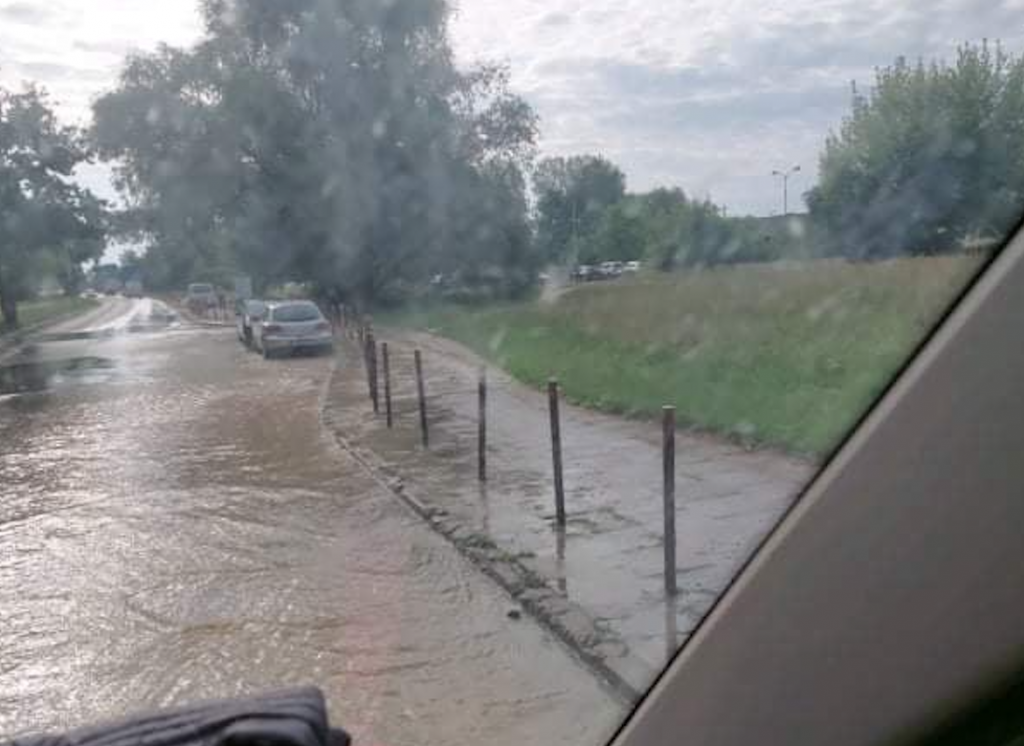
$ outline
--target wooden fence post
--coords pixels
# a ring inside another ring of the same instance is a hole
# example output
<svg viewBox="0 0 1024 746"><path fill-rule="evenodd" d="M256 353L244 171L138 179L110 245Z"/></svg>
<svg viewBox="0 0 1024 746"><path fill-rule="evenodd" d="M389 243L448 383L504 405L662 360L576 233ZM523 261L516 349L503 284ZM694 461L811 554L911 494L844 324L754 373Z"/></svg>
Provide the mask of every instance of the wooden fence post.
<svg viewBox="0 0 1024 746"><path fill-rule="evenodd" d="M382 354L386 420L387 428L391 429L393 426L393 419L392 396L390 369L389 344L385 341L382 345Z"/></svg>
<svg viewBox="0 0 1024 746"><path fill-rule="evenodd" d="M481 366L478 385L478 480L484 483L487 479L486 453L487 447L487 385L486 368Z"/></svg>
<svg viewBox="0 0 1024 746"><path fill-rule="evenodd" d="M556 519L559 526L565 526L566 522L563 476L559 405L559 385L557 379L550 379L548 385L548 391L552 447L552 451L556 512Z"/></svg>
<svg viewBox="0 0 1024 746"><path fill-rule="evenodd" d="M360 332L360 345L363 358L364 366L366 377L367 393L372 402L372 391L369 346L369 339L364 336Z"/></svg>
<svg viewBox="0 0 1024 746"><path fill-rule="evenodd" d="M675 496L676 487L675 476L675 455L676 409L672 406L664 406L663 411L663 491L664 513L664 581L666 593L672 596L677 594L676 549L676 519Z"/></svg>
<svg viewBox="0 0 1024 746"><path fill-rule="evenodd" d="M367 372L368 376L370 397L373 407L374 414L379 414L379 390L377 356L377 345L372 331L367 334L366 348L367 362Z"/></svg>
<svg viewBox="0 0 1024 746"><path fill-rule="evenodd" d="M425 388L422 365L422 356L421 352L418 348L414 353L415 373L416 375L422 442L424 448L429 447L429 438Z"/></svg>

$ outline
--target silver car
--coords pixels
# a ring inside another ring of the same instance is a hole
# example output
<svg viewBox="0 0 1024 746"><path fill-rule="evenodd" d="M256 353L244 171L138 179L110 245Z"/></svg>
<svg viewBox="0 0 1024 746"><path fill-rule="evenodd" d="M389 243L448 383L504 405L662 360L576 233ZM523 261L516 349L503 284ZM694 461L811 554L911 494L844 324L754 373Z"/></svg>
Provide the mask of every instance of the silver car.
<svg viewBox="0 0 1024 746"><path fill-rule="evenodd" d="M239 339L247 348L253 348L253 327L266 311L266 305L262 300L249 299L236 302L236 328Z"/></svg>
<svg viewBox="0 0 1024 746"><path fill-rule="evenodd" d="M194 313L204 313L210 309L216 307L218 303L218 299L216 291L212 284L205 283L193 283L188 286L185 299L186 306Z"/></svg>
<svg viewBox="0 0 1024 746"><path fill-rule="evenodd" d="M315 304L310 301L284 301L268 303L262 316L252 324L252 338L255 348L261 352L266 359L278 353L287 353L300 350L326 352L333 349L333 331L331 325Z"/></svg>

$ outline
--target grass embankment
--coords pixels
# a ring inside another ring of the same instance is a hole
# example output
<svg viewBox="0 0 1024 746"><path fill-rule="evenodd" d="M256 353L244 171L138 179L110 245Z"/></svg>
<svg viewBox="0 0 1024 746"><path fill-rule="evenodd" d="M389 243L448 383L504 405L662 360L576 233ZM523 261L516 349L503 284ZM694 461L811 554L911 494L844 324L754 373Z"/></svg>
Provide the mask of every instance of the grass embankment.
<svg viewBox="0 0 1024 746"><path fill-rule="evenodd" d="M70 316L87 311L99 305L97 300L73 296L59 296L20 303L18 307L19 325L24 329L66 316ZM0 328L0 337L4 332Z"/></svg>
<svg viewBox="0 0 1024 746"><path fill-rule="evenodd" d="M676 404L681 423L810 455L821 455L831 450L892 377L982 261L976 257L942 257L857 265L823 260L794 266L744 266L588 285L537 302L472 309L448 306L405 312L389 322L431 330L466 344L529 384L541 386L551 375L559 378L569 401L630 416L656 416L664 404Z"/></svg>

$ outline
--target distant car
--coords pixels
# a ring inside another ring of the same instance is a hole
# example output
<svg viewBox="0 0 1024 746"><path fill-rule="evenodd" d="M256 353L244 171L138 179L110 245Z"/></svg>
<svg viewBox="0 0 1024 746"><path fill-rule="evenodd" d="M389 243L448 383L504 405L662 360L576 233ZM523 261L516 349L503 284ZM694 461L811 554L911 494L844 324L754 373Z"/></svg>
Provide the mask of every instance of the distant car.
<svg viewBox="0 0 1024 746"><path fill-rule="evenodd" d="M82 295L83 298L93 300L97 299L101 297L99 293L95 290L90 289L83 292Z"/></svg>
<svg viewBox="0 0 1024 746"><path fill-rule="evenodd" d="M123 292L126 297L131 298L143 298L143 286L141 281L137 280L130 280L125 283Z"/></svg>
<svg viewBox="0 0 1024 746"><path fill-rule="evenodd" d="M278 353L292 352L305 350L326 352L333 349L333 334L331 325L313 301L294 301L268 302L263 316L254 322L252 328L253 346L268 359Z"/></svg>
<svg viewBox="0 0 1024 746"><path fill-rule="evenodd" d="M636 260L626 262L623 268L623 274L636 274L640 272L642 265L640 261L634 261Z"/></svg>
<svg viewBox="0 0 1024 746"><path fill-rule="evenodd" d="M218 305L218 297L215 289L212 284L204 283L193 283L188 286L185 301L186 305L191 312L199 314L205 313Z"/></svg>
<svg viewBox="0 0 1024 746"><path fill-rule="evenodd" d="M239 339L248 349L253 347L253 324L262 319L267 307L266 303L260 300L251 299L249 300L240 300L236 305L236 327Z"/></svg>
<svg viewBox="0 0 1024 746"><path fill-rule="evenodd" d="M573 273L573 279L577 282L587 282L597 278L597 269L590 265L579 265Z"/></svg>
<svg viewBox="0 0 1024 746"><path fill-rule="evenodd" d="M623 275L624 263L619 261L604 261L598 268L600 277L606 279L613 279Z"/></svg>

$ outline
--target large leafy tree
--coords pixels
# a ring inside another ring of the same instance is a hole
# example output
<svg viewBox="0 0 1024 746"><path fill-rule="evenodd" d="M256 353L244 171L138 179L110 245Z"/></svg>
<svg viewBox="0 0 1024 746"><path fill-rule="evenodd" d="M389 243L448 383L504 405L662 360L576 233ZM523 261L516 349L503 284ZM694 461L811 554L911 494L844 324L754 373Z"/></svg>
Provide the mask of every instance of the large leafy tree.
<svg viewBox="0 0 1024 746"><path fill-rule="evenodd" d="M970 237L998 237L1005 234L1017 218L1024 199L1024 62L995 45L963 45L953 63L911 64L903 58L877 72L871 93L863 94L854 89L851 111L837 131L828 138L820 161L820 184L807 195L814 220L828 231L833 251L861 259L952 250Z"/></svg>
<svg viewBox="0 0 1024 746"><path fill-rule="evenodd" d="M189 51L167 48L129 60L117 89L96 103L95 138L103 154L120 162L120 185L131 201L137 228L151 244L144 261L163 282L181 282L201 271L238 268L264 282L286 279L313 280L331 294L372 302L390 285L421 277L458 255L464 265L520 256L529 237L516 227L525 222L525 200L503 200L503 228L491 231L488 196L518 182L532 155L537 120L527 105L509 93L503 69L483 66L466 73L455 69L446 33L448 7L443 0L383 4L374 0L207 0L202 4L206 37ZM516 241L515 251L499 251L487 242Z"/></svg>
<svg viewBox="0 0 1024 746"><path fill-rule="evenodd" d="M613 163L602 156L591 155L546 158L539 163L533 175L533 183L536 200L537 239L539 251L547 262L570 262L594 252L584 245L598 232L605 209L618 203L625 197L626 182L624 173Z"/></svg>
<svg viewBox="0 0 1024 746"><path fill-rule="evenodd" d="M93 194L72 180L74 169L90 157L79 132L58 122L43 91L29 87L15 94L0 87L0 309L5 327L16 327L18 323L17 304L31 294L43 268L57 275L67 290L73 290L80 279L82 262L100 257L104 247L105 221L104 206Z"/></svg>

